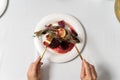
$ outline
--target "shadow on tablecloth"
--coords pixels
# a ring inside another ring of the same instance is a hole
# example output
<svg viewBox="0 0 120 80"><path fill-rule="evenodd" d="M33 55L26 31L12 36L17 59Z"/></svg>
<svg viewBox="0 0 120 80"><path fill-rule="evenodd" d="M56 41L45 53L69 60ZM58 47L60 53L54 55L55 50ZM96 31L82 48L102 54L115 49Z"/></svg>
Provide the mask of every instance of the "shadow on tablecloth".
<svg viewBox="0 0 120 80"><path fill-rule="evenodd" d="M112 77L113 76L110 70L109 69L110 65L109 67L106 65L102 64L97 66L98 70L97 72L99 75L98 76L98 80L113 80ZM111 70L112 70L112 69L111 68Z"/></svg>

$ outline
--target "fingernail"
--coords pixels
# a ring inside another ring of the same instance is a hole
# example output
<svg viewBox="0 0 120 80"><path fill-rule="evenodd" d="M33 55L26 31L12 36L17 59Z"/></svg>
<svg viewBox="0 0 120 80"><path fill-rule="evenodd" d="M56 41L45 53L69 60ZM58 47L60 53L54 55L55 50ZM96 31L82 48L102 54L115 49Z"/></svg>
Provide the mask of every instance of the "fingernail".
<svg viewBox="0 0 120 80"><path fill-rule="evenodd" d="M43 65L42 61L40 65Z"/></svg>

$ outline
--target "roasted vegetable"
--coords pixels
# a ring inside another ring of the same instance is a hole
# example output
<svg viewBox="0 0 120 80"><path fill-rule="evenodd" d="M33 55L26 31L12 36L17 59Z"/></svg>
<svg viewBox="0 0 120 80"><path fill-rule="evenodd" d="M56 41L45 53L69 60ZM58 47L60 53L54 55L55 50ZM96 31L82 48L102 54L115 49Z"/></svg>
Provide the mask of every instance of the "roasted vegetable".
<svg viewBox="0 0 120 80"><path fill-rule="evenodd" d="M51 48L55 48L59 46L63 49L67 49L69 46L69 44L75 44L80 42L80 41L77 36L79 35L75 32L76 31L72 29L72 30L69 29L65 27L65 22L63 21L59 21L58 23L59 25L58 26L54 26L51 24L50 24L47 26L46 24L44 29L34 33L36 35L34 36L39 36L47 34L47 38L45 42L47 45L48 43Z"/></svg>

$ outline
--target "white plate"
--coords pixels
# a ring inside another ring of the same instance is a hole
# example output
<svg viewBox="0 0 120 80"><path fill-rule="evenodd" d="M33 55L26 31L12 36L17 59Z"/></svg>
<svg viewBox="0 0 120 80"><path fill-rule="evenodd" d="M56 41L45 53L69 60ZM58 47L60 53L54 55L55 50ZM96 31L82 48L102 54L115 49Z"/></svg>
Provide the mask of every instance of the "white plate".
<svg viewBox="0 0 120 80"><path fill-rule="evenodd" d="M83 27L79 21L74 17L66 14L52 14L50 15L49 15L45 17L40 21L35 29L35 32L38 31L44 27L44 26L53 22L63 20L73 26L74 26L74 28L78 34L78 36L80 39L81 43L75 45L79 46L78 47L80 51L82 51L85 45L86 39L85 31L84 31ZM78 54L75 48L74 47L71 51L65 54L57 54L52 51L49 49L47 51L45 55L45 58L52 62L60 63L65 62L71 61L72 60L77 57ZM35 46L37 50L41 55L43 51L45 47L44 47L42 42L42 38L39 38L39 40L36 36L34 39Z"/></svg>
<svg viewBox="0 0 120 80"><path fill-rule="evenodd" d="M0 0L0 16L3 14L7 6L7 2L9 1L6 0Z"/></svg>

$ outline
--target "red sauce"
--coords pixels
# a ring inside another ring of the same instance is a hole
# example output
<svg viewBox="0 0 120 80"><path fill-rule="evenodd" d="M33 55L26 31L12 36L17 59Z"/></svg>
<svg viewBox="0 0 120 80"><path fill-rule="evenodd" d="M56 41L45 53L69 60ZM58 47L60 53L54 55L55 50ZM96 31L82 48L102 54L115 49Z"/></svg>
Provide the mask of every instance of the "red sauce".
<svg viewBox="0 0 120 80"><path fill-rule="evenodd" d="M56 52L60 54L65 54L73 49L74 45L75 44L69 44L69 47L65 50L63 50L59 45L59 47L52 49L54 48L47 47L49 48Z"/></svg>
<svg viewBox="0 0 120 80"><path fill-rule="evenodd" d="M61 49L61 47L59 47L52 50L56 51L57 53L64 54L65 54L73 49L74 45L75 44L69 44L69 47L65 50Z"/></svg>
<svg viewBox="0 0 120 80"><path fill-rule="evenodd" d="M65 54L73 49L74 45L75 44L70 43L68 48L66 49L62 49L59 45L58 47L53 49L54 48L48 47L49 48L56 52L60 54ZM43 44L46 46L47 44L44 40Z"/></svg>

